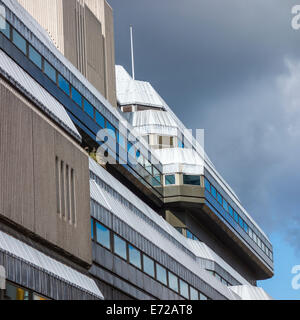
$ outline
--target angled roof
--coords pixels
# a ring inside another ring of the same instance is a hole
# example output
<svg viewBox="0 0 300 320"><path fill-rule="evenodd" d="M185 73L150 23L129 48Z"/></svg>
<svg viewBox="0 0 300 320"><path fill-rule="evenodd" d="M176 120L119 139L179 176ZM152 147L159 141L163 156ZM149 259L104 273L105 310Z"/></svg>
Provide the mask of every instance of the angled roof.
<svg viewBox="0 0 300 320"><path fill-rule="evenodd" d="M243 299L241 300L273 300L273 298L264 291L265 290L260 287L257 287L249 285L244 285L240 286L234 286L230 287L231 290L237 294Z"/></svg>
<svg viewBox="0 0 300 320"><path fill-rule="evenodd" d="M0 49L0 72L4 77L21 91L31 100L35 102L39 107L43 111L53 120L59 124L68 132L74 137L81 142L81 137L74 124L67 113L64 107L50 94L18 65L5 53Z"/></svg>

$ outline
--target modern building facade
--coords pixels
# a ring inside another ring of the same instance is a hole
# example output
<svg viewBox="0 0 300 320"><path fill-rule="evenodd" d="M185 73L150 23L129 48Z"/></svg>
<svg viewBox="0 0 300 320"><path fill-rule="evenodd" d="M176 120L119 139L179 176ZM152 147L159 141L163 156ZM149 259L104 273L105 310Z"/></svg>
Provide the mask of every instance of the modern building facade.
<svg viewBox="0 0 300 320"><path fill-rule="evenodd" d="M0 0L0 6L5 7L5 15L1 16L0 43L0 257L0 299L34 300L53 299L74 299L209 300L272 299L257 285L257 281L273 277L273 249L269 239L243 207L237 196L217 171L198 143L149 83L135 80L120 66L115 66L113 20L112 10L105 0Z"/></svg>

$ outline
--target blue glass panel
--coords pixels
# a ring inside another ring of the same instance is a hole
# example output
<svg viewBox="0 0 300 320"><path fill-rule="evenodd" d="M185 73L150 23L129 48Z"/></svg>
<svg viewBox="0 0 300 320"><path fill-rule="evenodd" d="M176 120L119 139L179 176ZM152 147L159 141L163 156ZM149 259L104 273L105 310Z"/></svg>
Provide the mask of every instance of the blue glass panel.
<svg viewBox="0 0 300 320"><path fill-rule="evenodd" d="M156 272L157 280L166 285L167 285L167 270L163 267L158 264L156 264Z"/></svg>
<svg viewBox="0 0 300 320"><path fill-rule="evenodd" d="M148 256L143 255L143 262L144 272L153 277L154 277L154 271L155 273L154 266L154 261L150 258L146 257Z"/></svg>
<svg viewBox="0 0 300 320"><path fill-rule="evenodd" d="M14 28L13 31L13 42L24 54L28 53L26 51L26 41Z"/></svg>
<svg viewBox="0 0 300 320"><path fill-rule="evenodd" d="M244 229L247 234L248 232L249 227L248 226L245 222L244 224Z"/></svg>
<svg viewBox="0 0 300 320"><path fill-rule="evenodd" d="M56 83L56 71L45 59L44 61L44 72L52 81Z"/></svg>
<svg viewBox="0 0 300 320"><path fill-rule="evenodd" d="M96 110L95 109L96 121L99 126L101 126L101 128L105 128L105 118Z"/></svg>
<svg viewBox="0 0 300 320"><path fill-rule="evenodd" d="M173 290L177 292L179 292L178 284L178 280L177 275L176 277L173 273L169 272L168 274L169 282L169 287Z"/></svg>
<svg viewBox="0 0 300 320"><path fill-rule="evenodd" d="M116 129L108 120L107 123L107 129L111 130L110 131L109 134L114 138L116 138ZM114 132L111 132L112 131Z"/></svg>
<svg viewBox="0 0 300 320"><path fill-rule="evenodd" d="M194 239L194 235L188 230L186 230L187 236L187 238L192 239Z"/></svg>
<svg viewBox="0 0 300 320"><path fill-rule="evenodd" d="M210 188L210 183L205 177L205 189L210 192L211 191Z"/></svg>
<svg viewBox="0 0 300 320"><path fill-rule="evenodd" d="M81 107L82 107L82 97L81 95L75 88L71 87L72 99L75 103Z"/></svg>
<svg viewBox="0 0 300 320"><path fill-rule="evenodd" d="M176 181L175 179L175 175L166 175L165 178L165 184L168 185L175 185Z"/></svg>
<svg viewBox="0 0 300 320"><path fill-rule="evenodd" d="M41 69L42 67L42 58L40 54L31 46L29 46L29 57L32 62Z"/></svg>
<svg viewBox="0 0 300 320"><path fill-rule="evenodd" d="M224 198L223 201L223 207L227 212L228 210L228 204L226 200Z"/></svg>
<svg viewBox="0 0 300 320"><path fill-rule="evenodd" d="M116 235L114 235L114 253L121 257L122 258L126 260L127 260L127 251L126 242L122 239Z"/></svg>
<svg viewBox="0 0 300 320"><path fill-rule="evenodd" d="M112 248L111 247L110 240L110 231L99 223L96 223L96 228L97 242L108 249Z"/></svg>
<svg viewBox="0 0 300 320"><path fill-rule="evenodd" d="M193 185L200 186L200 176L188 175L184 175L183 178L183 183L187 185Z"/></svg>
<svg viewBox="0 0 300 320"><path fill-rule="evenodd" d="M133 246L129 245L129 262L138 268L141 269L141 252L135 248Z"/></svg>
<svg viewBox="0 0 300 320"><path fill-rule="evenodd" d="M239 224L241 228L244 228L244 223L242 218L240 216L239 219Z"/></svg>
<svg viewBox="0 0 300 320"><path fill-rule="evenodd" d="M234 211L234 219L238 224L239 220L238 222L238 217L239 217L237 213Z"/></svg>
<svg viewBox="0 0 300 320"><path fill-rule="evenodd" d="M217 192L214 186L212 184L211 186L211 193L215 199L216 197L217 199Z"/></svg>
<svg viewBox="0 0 300 320"><path fill-rule="evenodd" d="M230 216L234 217L233 216L233 210L231 206L229 205L228 204L228 209Z"/></svg>
<svg viewBox="0 0 300 320"><path fill-rule="evenodd" d="M69 96L70 94L70 86L66 79L59 74L58 75L58 84L61 89Z"/></svg>
<svg viewBox="0 0 300 320"><path fill-rule="evenodd" d="M218 191L217 194L217 200L222 206L223 204L223 199L220 193Z"/></svg>
<svg viewBox="0 0 300 320"><path fill-rule="evenodd" d="M92 105L86 100L84 98L84 110L93 120L94 118L94 109Z"/></svg>
<svg viewBox="0 0 300 320"><path fill-rule="evenodd" d="M187 283L180 279L180 294L184 297L188 299L189 299L189 288Z"/></svg>
<svg viewBox="0 0 300 320"><path fill-rule="evenodd" d="M91 219L91 238L94 239L94 221L95 220Z"/></svg>
<svg viewBox="0 0 300 320"><path fill-rule="evenodd" d="M191 287L190 288L190 299L193 300L197 300L199 299L199 295L197 290Z"/></svg>
<svg viewBox="0 0 300 320"><path fill-rule="evenodd" d="M10 38L10 26L1 15L0 17L0 21L1 27L3 24L4 28L0 28L0 31L8 38Z"/></svg>
<svg viewBox="0 0 300 320"><path fill-rule="evenodd" d="M183 142L179 139L178 140L178 147L180 148L184 148L184 146Z"/></svg>

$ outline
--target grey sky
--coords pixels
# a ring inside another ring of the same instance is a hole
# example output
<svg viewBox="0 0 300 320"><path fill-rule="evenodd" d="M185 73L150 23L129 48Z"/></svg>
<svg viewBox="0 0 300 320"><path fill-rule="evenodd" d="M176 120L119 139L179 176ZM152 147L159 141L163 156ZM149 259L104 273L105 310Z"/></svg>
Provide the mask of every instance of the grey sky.
<svg viewBox="0 0 300 320"><path fill-rule="evenodd" d="M115 12L116 61L130 71L130 57L129 24L134 25L136 70L136 79L149 81L166 101L188 128L205 128L206 150L219 171L240 197L245 207L267 232L277 230L283 232L292 245L300 252L300 216L299 212L300 204L300 156L300 30L296 31L291 28L291 8L300 1L276 0L147 0L108 0Z"/></svg>

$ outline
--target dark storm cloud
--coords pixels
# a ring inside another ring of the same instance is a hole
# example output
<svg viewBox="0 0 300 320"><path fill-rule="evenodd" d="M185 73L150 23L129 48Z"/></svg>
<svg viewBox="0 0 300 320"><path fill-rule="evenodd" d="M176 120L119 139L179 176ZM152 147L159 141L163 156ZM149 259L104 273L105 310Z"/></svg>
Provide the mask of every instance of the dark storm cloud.
<svg viewBox="0 0 300 320"><path fill-rule="evenodd" d="M300 216L299 212L300 204L300 93L300 31L294 31L291 27L291 7L300 1L264 0L151 0L109 0L115 14L116 60L130 71L130 58L129 25L134 25L135 43L136 73L137 79L150 81L153 85L188 128L206 128L206 150L218 169L239 196L246 208L262 226L266 231L282 230L291 243L300 250Z"/></svg>

